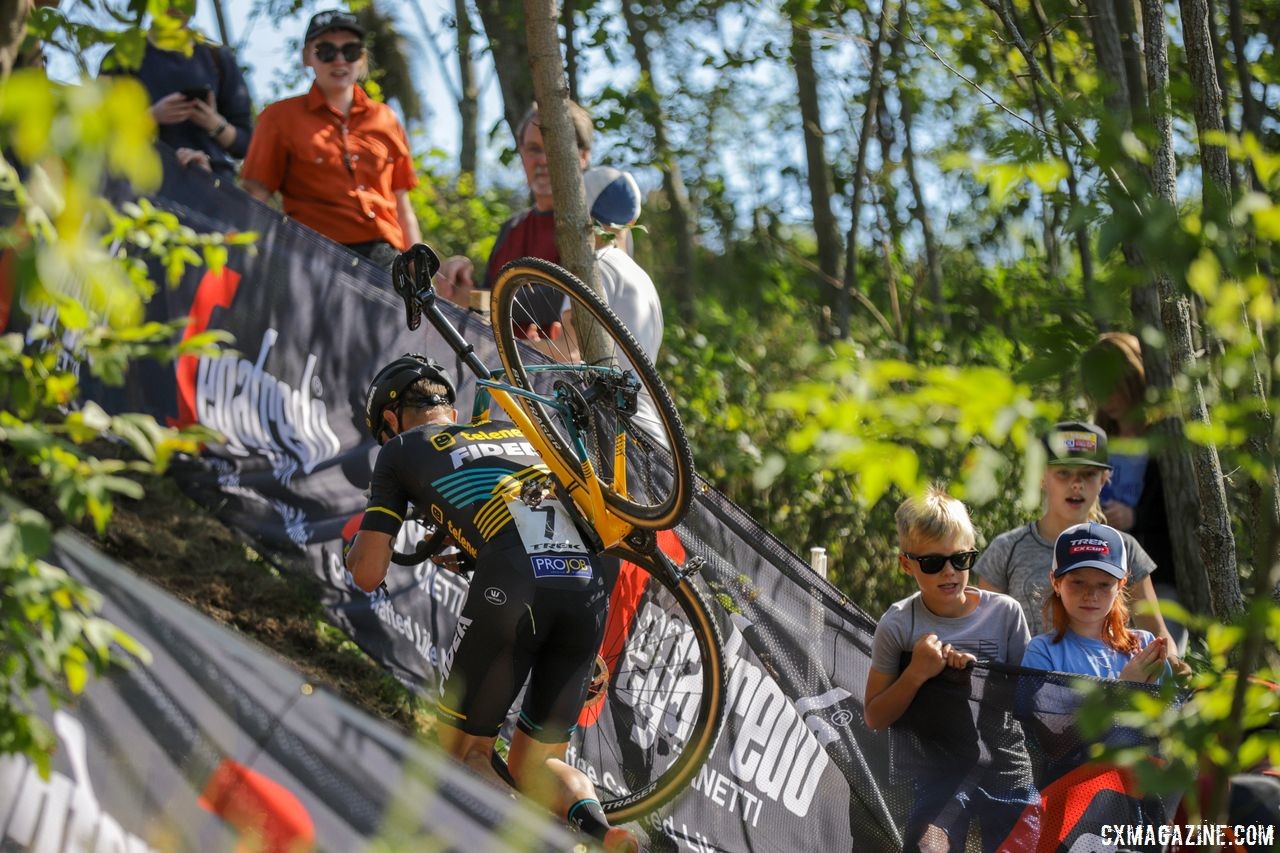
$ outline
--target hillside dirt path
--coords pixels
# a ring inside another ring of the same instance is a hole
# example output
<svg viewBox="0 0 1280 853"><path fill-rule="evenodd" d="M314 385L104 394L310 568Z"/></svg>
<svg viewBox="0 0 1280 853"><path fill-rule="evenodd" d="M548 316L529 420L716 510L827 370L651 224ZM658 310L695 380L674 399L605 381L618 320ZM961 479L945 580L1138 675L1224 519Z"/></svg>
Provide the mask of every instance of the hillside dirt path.
<svg viewBox="0 0 1280 853"><path fill-rule="evenodd" d="M272 649L316 685L325 687L349 702L411 734L429 733L434 719L427 704L388 674L324 617L318 585L301 557L282 571L254 550L245 540L185 495L171 479L161 476L133 476L147 492L142 500L116 499L113 515L104 535L98 536L87 519L76 527L107 553L176 597L224 625ZM0 445L0 458L13 494L61 525L66 523L39 471ZM110 448L94 447L101 456L114 456Z"/></svg>

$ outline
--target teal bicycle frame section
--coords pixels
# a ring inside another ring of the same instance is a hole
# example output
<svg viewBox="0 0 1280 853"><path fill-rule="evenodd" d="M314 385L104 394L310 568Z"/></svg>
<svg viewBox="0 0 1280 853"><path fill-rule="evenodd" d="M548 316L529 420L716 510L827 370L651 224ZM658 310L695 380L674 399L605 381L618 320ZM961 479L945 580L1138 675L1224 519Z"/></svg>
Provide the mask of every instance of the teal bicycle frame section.
<svg viewBox="0 0 1280 853"><path fill-rule="evenodd" d="M580 463L589 459L585 443L571 415L571 411L559 396L549 397L512 386L505 381L505 370L495 370L490 372L490 379L477 379L477 388L473 402L472 421L477 420L487 412L491 404L491 395L488 389L495 389L514 397L522 397L552 408L561 416L569 431ZM605 374L617 374L616 369L597 365L565 365L557 364L530 366L526 369L530 372L554 370L562 372L569 370Z"/></svg>

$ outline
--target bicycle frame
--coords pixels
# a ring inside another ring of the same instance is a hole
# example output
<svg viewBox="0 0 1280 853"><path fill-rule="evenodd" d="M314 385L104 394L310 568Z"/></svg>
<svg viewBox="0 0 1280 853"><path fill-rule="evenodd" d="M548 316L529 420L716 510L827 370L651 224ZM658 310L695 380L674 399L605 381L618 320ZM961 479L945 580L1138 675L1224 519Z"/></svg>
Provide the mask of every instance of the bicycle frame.
<svg viewBox="0 0 1280 853"><path fill-rule="evenodd" d="M610 511L603 497L599 482L593 475L583 440L569 422L583 470L582 475L569 470L551 450L516 397L525 397L567 414L566 406L557 399L528 392L495 379L505 374L501 370L491 371L437 305L438 297L429 279L413 293L400 292L406 301L411 300L458 356L475 374L477 381L477 405L480 400L480 389L488 393L533 446L567 495L587 526L596 532L602 550L619 549L650 557L662 553L651 545L653 537ZM626 476L625 443L616 442L614 471L622 478ZM584 364L579 367L585 371L607 371L607 368Z"/></svg>

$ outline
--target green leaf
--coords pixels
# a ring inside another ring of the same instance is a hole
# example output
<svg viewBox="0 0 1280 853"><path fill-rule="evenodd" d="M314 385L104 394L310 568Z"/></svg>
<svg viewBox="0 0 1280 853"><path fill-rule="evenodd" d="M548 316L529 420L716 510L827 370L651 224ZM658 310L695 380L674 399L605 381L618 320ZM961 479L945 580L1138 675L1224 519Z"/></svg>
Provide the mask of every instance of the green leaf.
<svg viewBox="0 0 1280 853"><path fill-rule="evenodd" d="M1029 164L1026 168L1026 175L1044 192L1050 192L1056 190L1062 181L1066 179L1069 173L1066 163L1055 158L1051 160L1038 163Z"/></svg>
<svg viewBox="0 0 1280 853"><path fill-rule="evenodd" d="M83 650L78 647L72 646L62 660L63 672L67 682L68 688L73 695L80 695L87 683L89 672L86 655Z"/></svg>

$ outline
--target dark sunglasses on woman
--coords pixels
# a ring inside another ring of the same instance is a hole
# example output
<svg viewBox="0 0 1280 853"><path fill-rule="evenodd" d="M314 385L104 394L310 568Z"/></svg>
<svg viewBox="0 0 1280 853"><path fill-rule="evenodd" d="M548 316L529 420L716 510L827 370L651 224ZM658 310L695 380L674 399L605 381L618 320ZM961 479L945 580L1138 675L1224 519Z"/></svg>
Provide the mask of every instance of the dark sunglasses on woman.
<svg viewBox="0 0 1280 853"><path fill-rule="evenodd" d="M948 560L957 572L969 571L980 552L976 550L967 550L946 555L934 554L918 555L902 552L903 556L918 563L922 572L929 575L936 574L942 571Z"/></svg>
<svg viewBox="0 0 1280 853"><path fill-rule="evenodd" d="M364 45L359 42L349 42L342 45L340 47L329 42L321 42L314 47L314 54L321 63L330 63L335 61L340 52L346 61L354 63L360 59L364 52Z"/></svg>

